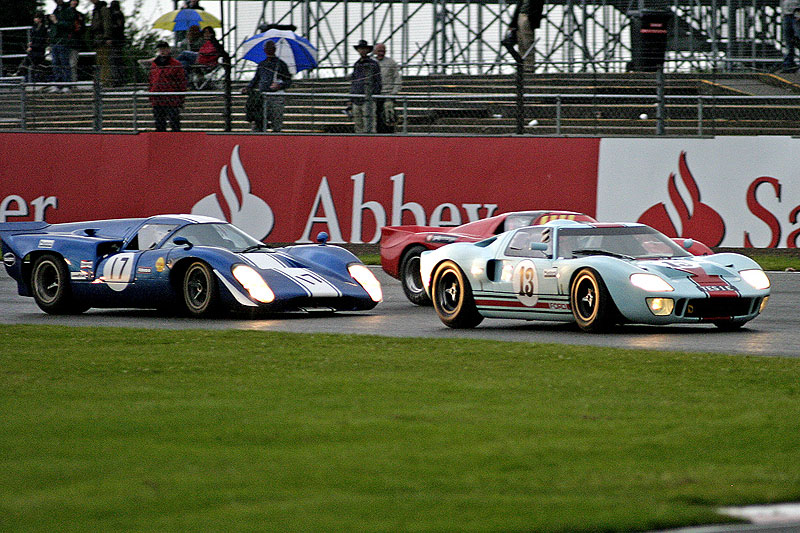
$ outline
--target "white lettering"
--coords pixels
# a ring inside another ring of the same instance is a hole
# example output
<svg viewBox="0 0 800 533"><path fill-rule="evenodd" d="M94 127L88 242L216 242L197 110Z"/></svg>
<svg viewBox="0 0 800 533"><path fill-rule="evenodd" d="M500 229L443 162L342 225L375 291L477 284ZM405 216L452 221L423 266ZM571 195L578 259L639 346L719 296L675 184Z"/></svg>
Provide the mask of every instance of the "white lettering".
<svg viewBox="0 0 800 533"><path fill-rule="evenodd" d="M404 172L389 178L394 182L393 186L392 207L392 225L402 225L403 210L410 211L414 216L415 220L414 224L419 225L426 225L426 218L424 210L420 204L413 202L403 203L404 189Z"/></svg>
<svg viewBox="0 0 800 533"><path fill-rule="evenodd" d="M351 243L362 244L361 236L362 228L362 212L365 210L371 210L376 220L376 227L374 235L369 241L370 244L378 242L380 238L380 231L382 227L386 225L386 215L384 210L380 203L376 201L363 202L365 174L363 172L350 177L354 182L351 227Z"/></svg>
<svg viewBox="0 0 800 533"><path fill-rule="evenodd" d="M436 207L433 212L429 222L431 226L457 226L461 225L461 217L457 206L451 203L444 203ZM448 210L450 214L449 220L442 220L442 216L445 210Z"/></svg>
<svg viewBox="0 0 800 533"><path fill-rule="evenodd" d="M58 202L57 197L52 196L44 197L46 196L41 196L30 202L34 207L34 221L45 221L45 212L48 207L52 207L54 209L58 209Z"/></svg>
<svg viewBox="0 0 800 533"><path fill-rule="evenodd" d="M344 243L339 226L335 208L329 185L326 177L323 177L320 183L317 194L303 233L300 239L295 243L308 243L312 242L309 237L313 226L316 223L327 224L330 237L329 242L339 244ZM321 204L324 215L317 217L316 214Z"/></svg>
<svg viewBox="0 0 800 533"><path fill-rule="evenodd" d="M0 202L0 222L7 222L8 217L23 217L28 215L28 207L26 201L21 196L15 195L9 195ZM16 203L17 208L13 209L10 206L12 202Z"/></svg>

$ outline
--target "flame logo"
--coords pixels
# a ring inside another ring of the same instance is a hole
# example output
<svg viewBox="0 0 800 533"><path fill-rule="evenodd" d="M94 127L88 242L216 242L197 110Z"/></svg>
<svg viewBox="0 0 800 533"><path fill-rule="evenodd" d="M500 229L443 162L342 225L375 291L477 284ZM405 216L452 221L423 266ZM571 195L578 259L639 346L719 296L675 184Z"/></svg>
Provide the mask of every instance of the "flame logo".
<svg viewBox="0 0 800 533"><path fill-rule="evenodd" d="M239 192L238 196L228 175L228 165L224 165L220 171L219 183L221 195L225 202L224 209L215 193L208 195L194 205L191 212L193 214L209 216L226 220L261 241L268 236L274 226L274 218L272 210L266 202L250 192L250 182L239 156L239 144L233 150L230 163ZM225 211L230 215L226 216Z"/></svg>
<svg viewBox="0 0 800 533"><path fill-rule="evenodd" d="M671 172L668 181L668 191L671 202L678 214L680 223L680 231L676 228L663 202L652 206L643 213L637 221L651 226L670 237L691 238L702 242L709 246L719 246L724 238L726 230L724 220L713 208L701 202L700 192L697 183L693 177L686 162L686 152L682 151L679 157L679 171L682 181L689 193L690 199L688 206L678 191L675 174Z"/></svg>

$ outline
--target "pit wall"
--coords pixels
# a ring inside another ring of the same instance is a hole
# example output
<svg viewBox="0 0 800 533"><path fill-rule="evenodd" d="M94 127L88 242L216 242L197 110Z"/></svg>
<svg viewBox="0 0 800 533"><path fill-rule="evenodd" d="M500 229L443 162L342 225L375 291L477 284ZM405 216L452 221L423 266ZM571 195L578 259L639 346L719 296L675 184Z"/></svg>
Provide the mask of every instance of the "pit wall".
<svg viewBox="0 0 800 533"><path fill-rule="evenodd" d="M618 138L408 137L220 135L197 133L144 133L136 135L0 133L0 222L43 220L52 222L147 216L164 213L193 213L225 218L265 242L312 242L319 231L328 231L332 243L377 243L383 224L456 225L506 211L530 209L562 209L586 212L603 221L642 221L670 235L695 238L715 247L798 247L800 205L800 139L785 137L726 137L691 139Z"/></svg>

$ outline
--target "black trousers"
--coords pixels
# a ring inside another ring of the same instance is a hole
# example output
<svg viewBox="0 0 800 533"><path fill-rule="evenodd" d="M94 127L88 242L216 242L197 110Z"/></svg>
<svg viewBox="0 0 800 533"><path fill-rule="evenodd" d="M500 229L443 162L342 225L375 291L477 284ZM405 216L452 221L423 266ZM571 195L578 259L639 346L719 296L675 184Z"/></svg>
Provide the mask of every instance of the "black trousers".
<svg viewBox="0 0 800 533"><path fill-rule="evenodd" d="M169 122L170 127L173 132L178 132L181 130L180 125L180 107L168 106L153 106L153 111L155 122L155 131L162 132L167 131L167 122Z"/></svg>

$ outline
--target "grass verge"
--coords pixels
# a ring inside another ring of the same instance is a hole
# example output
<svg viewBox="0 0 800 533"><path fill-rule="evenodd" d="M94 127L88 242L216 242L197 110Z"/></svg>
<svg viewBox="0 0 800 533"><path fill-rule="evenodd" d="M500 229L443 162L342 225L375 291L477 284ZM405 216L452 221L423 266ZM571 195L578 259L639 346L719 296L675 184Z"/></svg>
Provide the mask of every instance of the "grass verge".
<svg viewBox="0 0 800 533"><path fill-rule="evenodd" d="M438 340L230 331L179 331L3 326L0 336L0 530L187 530L210 529L327 530L458 530L609 531L661 528L725 520L714 512L716 506L800 499L800 400L800 359L641 351L468 340Z"/></svg>

